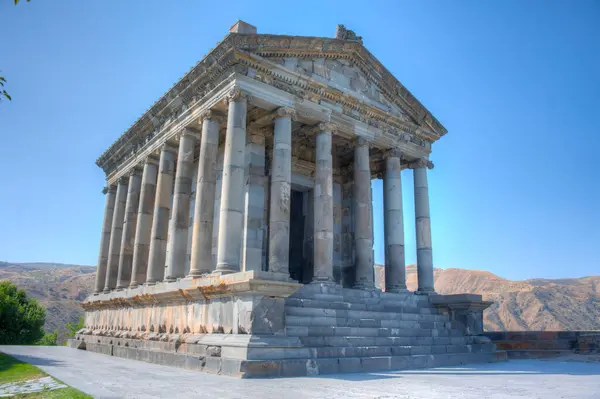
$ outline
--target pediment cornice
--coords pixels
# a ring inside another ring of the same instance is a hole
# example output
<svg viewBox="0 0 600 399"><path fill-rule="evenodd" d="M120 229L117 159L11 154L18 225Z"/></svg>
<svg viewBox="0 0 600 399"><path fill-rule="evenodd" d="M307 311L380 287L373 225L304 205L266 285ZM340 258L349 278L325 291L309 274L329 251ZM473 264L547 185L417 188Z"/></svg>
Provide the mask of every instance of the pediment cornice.
<svg viewBox="0 0 600 399"><path fill-rule="evenodd" d="M328 38L273 35L263 34L251 35L230 33L156 102L121 136L97 159L96 164L103 168L112 161L114 154L133 140L139 141L141 145L153 136L153 132L163 128L166 124L199 101L223 80L223 75L234 67L240 61L240 54L253 53L263 57L301 57L346 58L359 68L365 75L379 87L388 99L394 103L414 121L417 129L434 133L438 138L447 131L416 98L359 42ZM356 102L351 96L346 96L347 103Z"/></svg>

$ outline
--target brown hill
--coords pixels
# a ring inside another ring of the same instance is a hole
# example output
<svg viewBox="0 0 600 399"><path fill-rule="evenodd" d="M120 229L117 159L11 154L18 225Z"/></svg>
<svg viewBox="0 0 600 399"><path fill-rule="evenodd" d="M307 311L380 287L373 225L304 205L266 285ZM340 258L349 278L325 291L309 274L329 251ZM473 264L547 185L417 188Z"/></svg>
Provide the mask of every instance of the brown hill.
<svg viewBox="0 0 600 399"><path fill-rule="evenodd" d="M435 291L441 294L470 293L482 294L484 298L496 303L484 313L486 330L600 330L600 276L569 279L536 279L520 281L507 280L485 271L450 268L450 269L434 269ZM417 287L416 265L407 265L407 287L414 291ZM383 281L383 267L377 264L377 280L380 285Z"/></svg>
<svg viewBox="0 0 600 399"><path fill-rule="evenodd" d="M485 325L487 330L600 330L600 277L588 277L573 279L536 279L521 281L507 280L485 271L454 269L435 269L435 288L439 294L464 293L477 293L496 303L485 314ZM52 331L57 328L62 331L67 321L76 321L83 313L79 304L93 289L95 267L86 266L40 263L19 264L0 262L0 280L9 280L14 282L29 294L37 298L48 310L45 330ZM417 286L416 265L407 265L407 285L410 290L415 290ZM383 281L383 267L376 265L376 280L380 287Z"/></svg>
<svg viewBox="0 0 600 399"><path fill-rule="evenodd" d="M19 264L0 262L0 280L8 280L13 282L19 287L25 290L27 294L36 298L47 310L45 330L51 332L58 328L62 336L66 322L76 322L84 313L79 303L88 296L93 288L96 267L86 266L57 264L53 263L23 263Z"/></svg>

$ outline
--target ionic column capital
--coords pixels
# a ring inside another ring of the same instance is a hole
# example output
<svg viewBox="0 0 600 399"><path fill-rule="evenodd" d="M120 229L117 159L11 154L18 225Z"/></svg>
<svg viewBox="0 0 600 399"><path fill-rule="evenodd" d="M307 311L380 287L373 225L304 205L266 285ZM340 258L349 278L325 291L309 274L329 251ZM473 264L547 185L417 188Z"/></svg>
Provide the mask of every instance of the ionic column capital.
<svg viewBox="0 0 600 399"><path fill-rule="evenodd" d="M275 111L274 116L276 118L290 118L291 120L295 120L296 118L296 111L294 108L288 107L280 107Z"/></svg>
<svg viewBox="0 0 600 399"><path fill-rule="evenodd" d="M232 101L249 101L251 97L249 93L243 90L238 87L233 87L229 92L226 97L226 100L228 104Z"/></svg>
<svg viewBox="0 0 600 399"><path fill-rule="evenodd" d="M159 160L156 156L150 155L146 157L143 162L145 164L150 164L157 165L159 164Z"/></svg>
<svg viewBox="0 0 600 399"><path fill-rule="evenodd" d="M338 128L335 124L327 122L321 122L308 129L314 134L318 134L323 132L327 132L331 134Z"/></svg>
<svg viewBox="0 0 600 399"><path fill-rule="evenodd" d="M174 154L177 154L178 150L176 147L166 142L164 143L163 143L161 147L161 151L170 152Z"/></svg>
<svg viewBox="0 0 600 399"><path fill-rule="evenodd" d="M424 168L433 169L434 167L434 163L426 159L419 159L408 164L407 166L409 169L413 169Z"/></svg>
<svg viewBox="0 0 600 399"><path fill-rule="evenodd" d="M142 166L142 165L137 164L131 169L127 175L128 176L141 175L142 171L143 171Z"/></svg>
<svg viewBox="0 0 600 399"><path fill-rule="evenodd" d="M114 185L110 185L112 186L107 186L103 187L102 192L104 195L110 192L112 193L116 192L116 186Z"/></svg>
<svg viewBox="0 0 600 399"><path fill-rule="evenodd" d="M396 148L391 148L383 151L383 155L384 159L391 158L397 158L402 159L402 152L400 149Z"/></svg>
<svg viewBox="0 0 600 399"><path fill-rule="evenodd" d="M178 133L177 137L180 138L184 136L190 136L195 138L196 139L200 139L201 135L199 132L189 127L185 127Z"/></svg>
<svg viewBox="0 0 600 399"><path fill-rule="evenodd" d="M202 124L204 120L211 120L216 121L220 123L223 123L225 119L224 115L215 111L211 109L207 109L207 110L202 111L198 119L198 124Z"/></svg>

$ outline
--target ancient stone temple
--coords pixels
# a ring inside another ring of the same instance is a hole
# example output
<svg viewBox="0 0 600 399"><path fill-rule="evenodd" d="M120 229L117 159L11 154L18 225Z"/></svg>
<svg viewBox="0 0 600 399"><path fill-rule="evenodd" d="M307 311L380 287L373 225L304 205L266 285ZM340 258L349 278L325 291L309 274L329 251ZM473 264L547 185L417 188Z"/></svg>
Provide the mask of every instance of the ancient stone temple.
<svg viewBox="0 0 600 399"><path fill-rule="evenodd" d="M427 172L434 166L429 159L433 143L447 132L442 125L362 44L362 39L340 24L334 38L258 34L256 27L240 21L231 27L231 32L96 160L106 174L106 201L94 295L84 301L85 325L69 345L117 356L242 377L287 376L439 366L494 359L494 346L482 335L482 312L489 304L476 295L435 296L434 287ZM418 267L418 292L406 290L401 172L409 168L413 173ZM383 178L385 239L385 290L374 287L373 226L371 180Z"/></svg>

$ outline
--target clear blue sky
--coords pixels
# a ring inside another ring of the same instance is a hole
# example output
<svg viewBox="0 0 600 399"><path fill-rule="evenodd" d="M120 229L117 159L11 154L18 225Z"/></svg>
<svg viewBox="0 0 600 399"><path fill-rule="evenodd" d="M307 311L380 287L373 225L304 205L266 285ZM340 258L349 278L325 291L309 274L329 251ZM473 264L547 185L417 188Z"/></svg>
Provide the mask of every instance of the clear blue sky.
<svg viewBox="0 0 600 399"><path fill-rule="evenodd" d="M38 0L13 6L11 0L0 2L0 68L14 101L0 103L0 227L0 259L15 261L49 261L83 264L96 264L104 203L102 173L94 160L160 96L225 36L230 25L240 18L259 27L259 32L332 37L339 22L363 36L365 45L450 131L434 146L431 158L437 166L429 174L435 266L485 269L506 278L571 277L600 274L600 130L597 119L600 114L600 3L596 1L418 1L361 2L313 1L262 1L56 1ZM415 262L411 172L403 171L407 262ZM376 262L383 262L381 184L374 183Z"/></svg>

